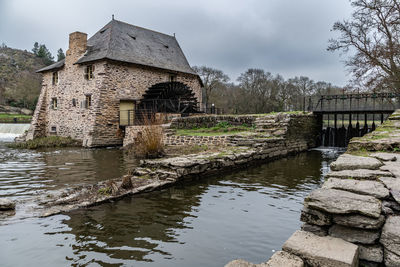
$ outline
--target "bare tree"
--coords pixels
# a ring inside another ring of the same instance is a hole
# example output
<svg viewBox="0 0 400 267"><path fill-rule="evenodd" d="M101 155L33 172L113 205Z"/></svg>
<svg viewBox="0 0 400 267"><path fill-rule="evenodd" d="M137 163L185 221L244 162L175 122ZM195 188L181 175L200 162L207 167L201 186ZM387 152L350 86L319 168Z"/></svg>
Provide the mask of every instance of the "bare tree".
<svg viewBox="0 0 400 267"><path fill-rule="evenodd" d="M331 51L339 51L352 54L345 63L355 78L353 82L373 89L382 88L389 89L396 92L400 92L400 8L400 4L398 0L350 0L354 10L350 20L346 20L342 22L336 22L333 26L333 31L339 32L341 36L336 39L331 39L328 48Z"/></svg>
<svg viewBox="0 0 400 267"><path fill-rule="evenodd" d="M210 102L209 101L209 96L211 95L212 91L219 87L224 86L222 85L230 80L230 79L223 71L209 67L203 66L194 66L193 68L199 75L202 79L206 93L206 103Z"/></svg>

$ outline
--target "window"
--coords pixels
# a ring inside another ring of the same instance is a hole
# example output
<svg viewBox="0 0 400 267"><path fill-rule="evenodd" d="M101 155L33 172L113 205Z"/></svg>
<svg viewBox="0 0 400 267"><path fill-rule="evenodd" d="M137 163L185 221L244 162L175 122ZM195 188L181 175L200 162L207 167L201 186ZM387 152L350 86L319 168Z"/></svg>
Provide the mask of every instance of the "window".
<svg viewBox="0 0 400 267"><path fill-rule="evenodd" d="M175 82L176 80L176 75L174 74L170 74L169 77L169 81L171 82Z"/></svg>
<svg viewBox="0 0 400 267"><path fill-rule="evenodd" d="M58 72L53 72L52 75L52 83L53 85L57 85L58 83Z"/></svg>
<svg viewBox="0 0 400 267"><path fill-rule="evenodd" d="M57 98L52 98L51 105L52 109L57 109Z"/></svg>
<svg viewBox="0 0 400 267"><path fill-rule="evenodd" d="M76 107L76 100L74 97L72 100L72 106L75 107Z"/></svg>
<svg viewBox="0 0 400 267"><path fill-rule="evenodd" d="M51 132L55 133L57 131L57 127L56 126L52 126L51 128Z"/></svg>
<svg viewBox="0 0 400 267"><path fill-rule="evenodd" d="M87 65L85 68L85 79L90 80L94 78L93 71L94 73L94 65Z"/></svg>
<svg viewBox="0 0 400 267"><path fill-rule="evenodd" d="M90 108L92 103L91 102L91 95L86 95L85 104L85 108Z"/></svg>

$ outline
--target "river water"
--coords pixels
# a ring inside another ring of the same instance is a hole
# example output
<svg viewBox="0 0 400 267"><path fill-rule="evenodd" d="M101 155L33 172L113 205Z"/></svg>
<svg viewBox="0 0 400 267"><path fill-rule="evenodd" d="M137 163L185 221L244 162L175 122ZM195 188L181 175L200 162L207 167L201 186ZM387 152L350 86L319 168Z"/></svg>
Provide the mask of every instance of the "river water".
<svg viewBox="0 0 400 267"><path fill-rule="evenodd" d="M179 184L161 191L128 197L118 201L47 218L38 218L30 214L31 199L50 190L72 185L117 177L135 164L118 149L62 149L42 151L34 151L10 149L0 142L0 197L8 197L19 201L16 215L0 219L0 266L194 266L223 266L232 259L240 258L257 263L267 260L300 225L299 217L304 197L312 190L319 187L329 169L329 163L336 159L340 152L334 149L324 149L314 150L240 171Z"/></svg>

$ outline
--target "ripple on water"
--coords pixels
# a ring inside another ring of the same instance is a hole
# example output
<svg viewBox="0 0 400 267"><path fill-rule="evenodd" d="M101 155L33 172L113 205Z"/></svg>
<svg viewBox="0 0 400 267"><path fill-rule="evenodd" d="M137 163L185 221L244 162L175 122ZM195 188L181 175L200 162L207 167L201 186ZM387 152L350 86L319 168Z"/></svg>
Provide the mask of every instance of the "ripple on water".
<svg viewBox="0 0 400 267"><path fill-rule="evenodd" d="M320 176L328 170L329 162L335 158L330 155L326 157L319 151L313 151L220 177L212 177L182 184L160 191L123 199L119 201L43 219L32 219L11 223L0 227L0 236L4 237L0 243L0 250L6 254L5 266L15 266L29 258L30 265L56 266L81 265L168 266L222 266L234 258L239 258L258 263L266 260L275 250L279 250L282 244L300 225L299 217L304 197L312 190L318 187L323 180ZM79 166L79 162L68 159L64 162L72 162ZM53 160L51 166L57 165L57 161ZM31 246L28 240L34 242L36 246ZM46 258L41 257L46 250ZM50 182L55 179L43 179ZM67 171L55 169L56 172Z"/></svg>

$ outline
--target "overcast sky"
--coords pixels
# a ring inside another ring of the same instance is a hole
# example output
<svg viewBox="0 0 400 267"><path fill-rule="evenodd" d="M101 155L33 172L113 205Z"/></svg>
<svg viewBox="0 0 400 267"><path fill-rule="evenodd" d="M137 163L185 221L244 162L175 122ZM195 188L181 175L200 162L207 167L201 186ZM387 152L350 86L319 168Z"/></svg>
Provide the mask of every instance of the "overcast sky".
<svg viewBox="0 0 400 267"><path fill-rule="evenodd" d="M248 68L261 68L274 74L280 73L286 78L303 75L317 81L322 80L338 85L345 85L348 78L338 53L326 52L328 40L336 35L330 29L335 21L349 18L351 10L348 0L172 0L167 1L159 0L62 0L0 0L0 42L10 47L31 50L35 41L46 44L54 56L59 48L67 49L69 33L76 31L86 32L90 37L112 19L110 15L115 14L115 19L168 34L174 33L191 65L205 65L220 69L229 75L233 81Z"/></svg>

